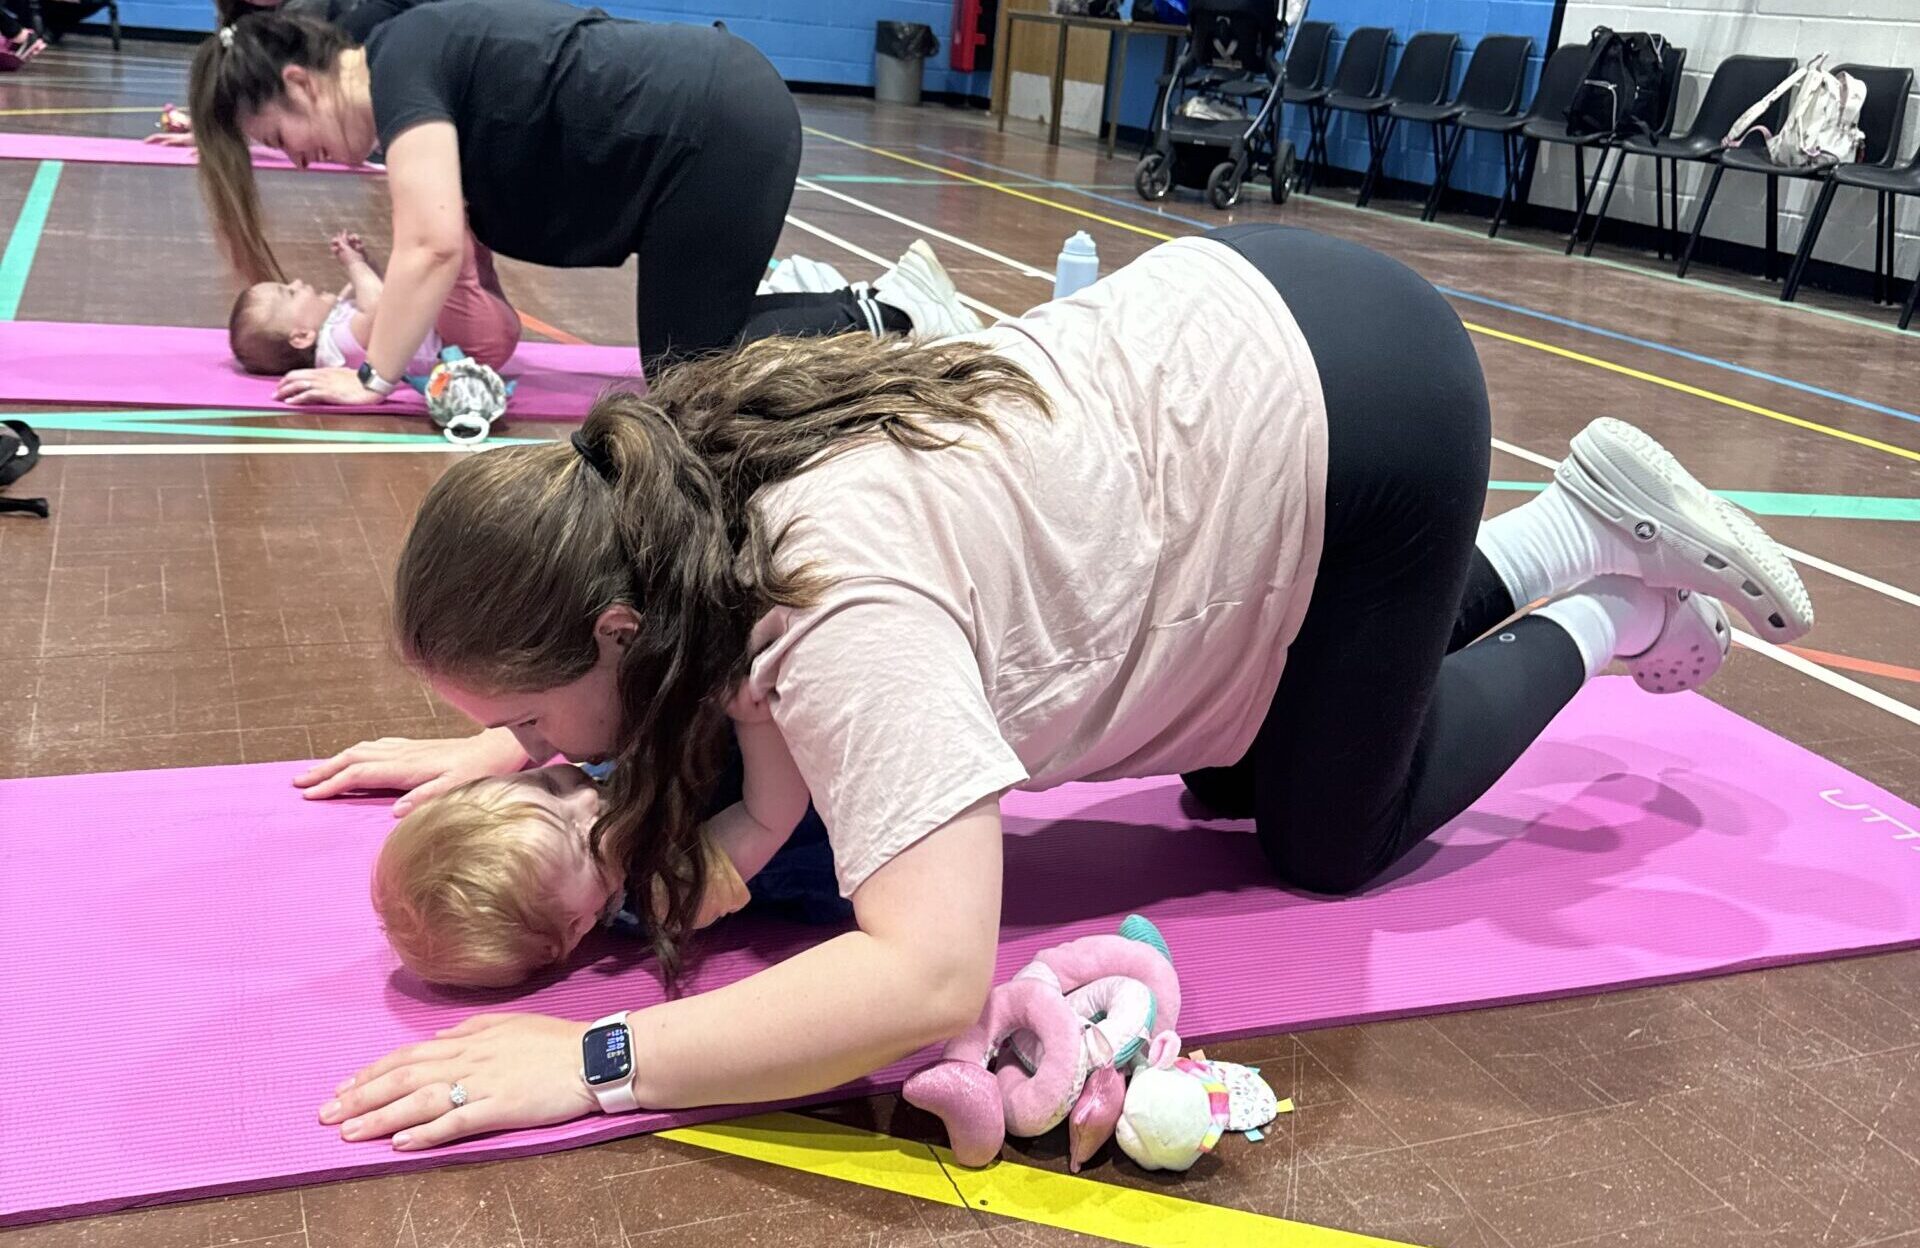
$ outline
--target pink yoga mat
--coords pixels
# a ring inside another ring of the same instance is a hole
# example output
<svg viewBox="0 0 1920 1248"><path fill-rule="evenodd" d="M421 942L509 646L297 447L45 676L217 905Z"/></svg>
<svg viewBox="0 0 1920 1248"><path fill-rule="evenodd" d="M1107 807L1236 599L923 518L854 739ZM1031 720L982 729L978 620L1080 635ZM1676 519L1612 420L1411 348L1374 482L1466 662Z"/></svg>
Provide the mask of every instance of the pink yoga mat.
<svg viewBox="0 0 1920 1248"><path fill-rule="evenodd" d="M272 398L279 379L246 374L233 362L226 332L222 329L20 321L0 323L0 401L264 409L282 407ZM518 380L508 416L530 419L578 419L603 390L619 383L643 385L637 351L631 347L589 346L523 342L502 373ZM422 399L408 387L386 404L364 408L294 408L289 411L424 413Z"/></svg>
<svg viewBox="0 0 1920 1248"><path fill-rule="evenodd" d="M1492 793L1371 894L1340 902L1307 900L1273 888L1245 825L1195 821L1171 778L1010 796L1001 977L1051 942L1113 928L1129 910L1149 914L1165 933L1184 981L1183 1035L1193 1042L1531 999L1920 943L1920 810L1693 694L1653 701L1621 678L1588 688ZM739 1111L599 1117L400 1159L381 1143L345 1144L313 1119L317 1106L343 1076L386 1051L498 1002L440 997L395 968L365 901L368 866L389 823L386 800L302 804L289 786L293 763L16 781L0 784L0 1125L0 1222L24 1222L169 1200L551 1150ZM584 1019L659 999L649 964L631 962L633 945L606 942L594 960L509 1006ZM712 936L693 976L695 989L731 981L822 937L819 929L732 920ZM897 1065L848 1091L892 1088L924 1058Z"/></svg>
<svg viewBox="0 0 1920 1248"><path fill-rule="evenodd" d="M168 166L192 166L197 164L196 148L153 145L132 139L64 134L0 132L0 159L48 159L72 162ZM252 159L256 169L292 170L294 166L279 152L255 146ZM385 174L380 166L348 166L333 164L308 165L308 171L373 175Z"/></svg>

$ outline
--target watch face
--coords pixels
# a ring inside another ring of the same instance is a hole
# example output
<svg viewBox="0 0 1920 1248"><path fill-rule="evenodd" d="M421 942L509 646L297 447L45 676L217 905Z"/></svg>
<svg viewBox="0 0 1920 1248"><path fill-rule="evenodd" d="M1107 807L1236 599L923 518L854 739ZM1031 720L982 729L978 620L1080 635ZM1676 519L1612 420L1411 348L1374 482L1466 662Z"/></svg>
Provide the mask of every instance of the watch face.
<svg viewBox="0 0 1920 1248"><path fill-rule="evenodd" d="M624 1023L613 1023L591 1029L584 1038L583 1049L585 1081L590 1085L596 1086L622 1082L631 1076L633 1068L629 1029Z"/></svg>

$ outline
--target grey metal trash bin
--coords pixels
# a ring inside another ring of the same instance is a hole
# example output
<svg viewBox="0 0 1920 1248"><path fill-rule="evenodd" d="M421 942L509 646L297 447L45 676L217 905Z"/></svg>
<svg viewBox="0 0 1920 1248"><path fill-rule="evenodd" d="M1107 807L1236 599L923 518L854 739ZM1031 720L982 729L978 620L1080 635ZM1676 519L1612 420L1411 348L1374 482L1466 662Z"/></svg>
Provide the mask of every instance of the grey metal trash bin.
<svg viewBox="0 0 1920 1248"><path fill-rule="evenodd" d="M930 27L921 23L882 21L876 24L875 49L875 97L877 102L915 106L921 103L924 60L938 51L938 42Z"/></svg>

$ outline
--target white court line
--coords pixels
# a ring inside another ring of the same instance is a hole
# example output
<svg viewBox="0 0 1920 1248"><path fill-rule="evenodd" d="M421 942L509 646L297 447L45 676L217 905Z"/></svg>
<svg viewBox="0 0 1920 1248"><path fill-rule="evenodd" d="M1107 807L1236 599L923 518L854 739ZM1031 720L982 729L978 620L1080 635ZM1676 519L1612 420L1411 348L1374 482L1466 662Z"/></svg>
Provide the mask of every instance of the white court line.
<svg viewBox="0 0 1920 1248"><path fill-rule="evenodd" d="M1913 592L1782 544L1781 548L1795 561L1911 606L1920 607L1920 595ZM1496 438L1491 441L1496 449L1550 470L1556 468L1559 461Z"/></svg>
<svg viewBox="0 0 1920 1248"><path fill-rule="evenodd" d="M1916 726L1920 726L1920 710L1869 687L1736 627L1733 631L1735 642L1817 681L1856 698Z"/></svg>
<svg viewBox="0 0 1920 1248"><path fill-rule="evenodd" d="M1797 655L1736 629L1736 638L1751 650L1910 723L1920 725L1920 710L1802 658ZM1052 281L1052 276L1029 266L935 231L921 223L878 208L853 196L812 185L809 189L819 190L869 212L922 231L950 239L958 245L999 260L1027 276ZM1911 605L1920 606L1920 596L1832 563L1783 547L1791 557L1848 581ZM1498 449L1547 468L1558 466L1555 460L1495 438L1491 444Z"/></svg>
<svg viewBox="0 0 1920 1248"><path fill-rule="evenodd" d="M906 226L918 232L944 241L1012 268L1027 276L1052 283L1055 275L926 224L893 213L838 191L812 182L805 178L799 178L796 183L799 188L816 192L851 204L873 214Z"/></svg>
<svg viewBox="0 0 1920 1248"><path fill-rule="evenodd" d="M893 262L869 250L789 214L785 219L787 223L884 269L890 268ZM961 293L960 299L963 304L996 320L1009 319L1008 314L988 304Z"/></svg>

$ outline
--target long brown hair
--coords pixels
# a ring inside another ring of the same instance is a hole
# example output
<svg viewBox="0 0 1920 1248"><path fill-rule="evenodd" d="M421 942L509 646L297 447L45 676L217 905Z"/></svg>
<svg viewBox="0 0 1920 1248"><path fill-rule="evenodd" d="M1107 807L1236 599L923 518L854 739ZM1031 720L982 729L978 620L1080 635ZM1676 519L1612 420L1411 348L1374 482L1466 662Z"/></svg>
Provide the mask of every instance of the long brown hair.
<svg viewBox="0 0 1920 1248"><path fill-rule="evenodd" d="M626 867L629 888L645 896L658 879L667 893L664 913L648 922L669 975L707 877L696 834L726 745L728 696L747 669L749 631L766 610L808 603L820 586L808 570L776 567L781 537L750 504L756 492L851 448L880 438L927 453L953 446L970 430L999 431L983 402L1009 398L1046 413L1044 395L1023 369L975 344L912 346L850 334L828 339L770 339L668 369L649 394L612 393L598 401L579 434L583 452L566 443L499 449L460 460L427 493L397 564L394 631L403 658L421 670L491 694L548 690L581 678L596 662L595 622L609 606L630 605L643 622L622 656L618 679L623 712L611 800L594 833L595 852Z"/></svg>
<svg viewBox="0 0 1920 1248"><path fill-rule="evenodd" d="M320 21L251 7L236 0L221 0L221 29L198 48L190 71L190 112L198 154L200 184L219 240L233 268L246 284L285 278L265 236L260 219L259 198L247 140L240 119L285 96L284 69L296 65L315 73L333 73L341 53L353 45L340 31Z"/></svg>

